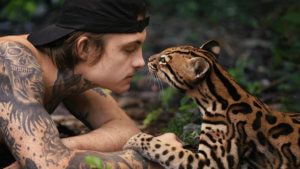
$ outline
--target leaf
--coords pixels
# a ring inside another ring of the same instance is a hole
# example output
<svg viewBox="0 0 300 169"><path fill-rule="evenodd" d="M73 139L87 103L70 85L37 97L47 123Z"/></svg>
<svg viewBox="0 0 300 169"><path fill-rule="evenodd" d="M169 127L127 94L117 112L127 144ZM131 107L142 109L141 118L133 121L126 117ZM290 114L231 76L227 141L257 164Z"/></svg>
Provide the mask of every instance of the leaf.
<svg viewBox="0 0 300 169"><path fill-rule="evenodd" d="M180 100L180 104L183 105L187 104L187 103L191 98L187 96L185 96Z"/></svg>
<svg viewBox="0 0 300 169"><path fill-rule="evenodd" d="M92 166L96 167L100 169L104 169L103 164L103 162L98 157L92 156L86 156L84 159L86 163Z"/></svg>
<svg viewBox="0 0 300 169"><path fill-rule="evenodd" d="M110 94L112 93L112 91L108 89L103 89L104 91Z"/></svg>
<svg viewBox="0 0 300 169"><path fill-rule="evenodd" d="M152 122L152 121L157 119L158 117L163 111L162 109L157 109L159 110L155 110L148 114L146 118L144 119L143 124L145 126L146 126Z"/></svg>
<svg viewBox="0 0 300 169"><path fill-rule="evenodd" d="M24 7L25 11L27 12L29 16L32 16L34 14L37 7L36 3L35 3L31 1L30 1L26 3Z"/></svg>

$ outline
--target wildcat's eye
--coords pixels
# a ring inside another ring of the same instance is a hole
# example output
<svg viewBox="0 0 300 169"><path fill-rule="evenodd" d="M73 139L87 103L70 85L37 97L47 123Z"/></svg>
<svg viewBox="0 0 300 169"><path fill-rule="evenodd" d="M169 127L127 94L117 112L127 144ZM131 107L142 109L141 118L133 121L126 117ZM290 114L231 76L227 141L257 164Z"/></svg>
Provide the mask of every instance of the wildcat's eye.
<svg viewBox="0 0 300 169"><path fill-rule="evenodd" d="M167 56L163 55L158 59L160 60L158 60L160 64L166 64L166 57Z"/></svg>

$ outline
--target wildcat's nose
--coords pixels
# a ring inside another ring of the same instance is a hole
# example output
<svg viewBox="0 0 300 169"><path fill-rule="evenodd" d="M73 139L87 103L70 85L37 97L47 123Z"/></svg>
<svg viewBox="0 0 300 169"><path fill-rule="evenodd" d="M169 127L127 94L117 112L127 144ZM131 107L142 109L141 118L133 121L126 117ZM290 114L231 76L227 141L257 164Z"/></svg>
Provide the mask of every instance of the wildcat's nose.
<svg viewBox="0 0 300 169"><path fill-rule="evenodd" d="M153 62L156 58L157 54L155 55L153 55L149 57L148 62Z"/></svg>

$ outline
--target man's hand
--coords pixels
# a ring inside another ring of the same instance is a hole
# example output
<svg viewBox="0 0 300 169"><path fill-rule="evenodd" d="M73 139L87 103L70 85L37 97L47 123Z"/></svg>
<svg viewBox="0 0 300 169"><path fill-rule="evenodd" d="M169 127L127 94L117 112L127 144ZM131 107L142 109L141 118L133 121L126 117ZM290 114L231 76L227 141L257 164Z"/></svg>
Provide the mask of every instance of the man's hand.
<svg viewBox="0 0 300 169"><path fill-rule="evenodd" d="M164 142L166 142L176 147L183 147L183 142L173 133L167 133L163 134L159 136L155 137Z"/></svg>

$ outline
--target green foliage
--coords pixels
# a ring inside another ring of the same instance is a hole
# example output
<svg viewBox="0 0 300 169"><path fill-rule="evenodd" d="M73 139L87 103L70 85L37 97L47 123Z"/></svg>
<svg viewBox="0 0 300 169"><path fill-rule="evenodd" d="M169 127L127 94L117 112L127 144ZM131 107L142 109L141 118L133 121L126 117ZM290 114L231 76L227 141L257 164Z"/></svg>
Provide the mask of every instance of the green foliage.
<svg viewBox="0 0 300 169"><path fill-rule="evenodd" d="M154 110L147 115L147 116L143 121L143 125L146 126L152 122L152 121L157 120L157 119L159 116L163 111L163 109L157 109L159 110Z"/></svg>
<svg viewBox="0 0 300 169"><path fill-rule="evenodd" d="M283 111L290 112L299 112L300 108L300 97L293 98L291 97L282 97L280 101L281 101L281 103L285 106Z"/></svg>
<svg viewBox="0 0 300 169"><path fill-rule="evenodd" d="M261 89L260 91L261 86L259 82L255 81L256 82L251 82L248 77L246 71L249 65L249 63L253 62L253 61L242 58L239 58L236 62L234 67L230 68L228 71L228 72L234 79L237 83L245 87L245 89L249 92L253 94L259 94L261 93Z"/></svg>
<svg viewBox="0 0 300 169"><path fill-rule="evenodd" d="M162 89L161 95L162 105L165 105L168 110L168 102L178 94L178 91L173 88L169 86L165 89L163 91Z"/></svg>
<svg viewBox="0 0 300 169"><path fill-rule="evenodd" d="M300 71L299 67L300 59L300 43L299 39L300 29L300 20L299 22L300 13L297 8L288 8L279 16L275 18L271 26L273 43L271 50L275 58L272 64L269 68L269 75L275 79L283 79L281 84L277 86L277 90L286 93L292 93L282 98L281 99L281 103L284 107L284 111L292 111L299 112L300 110L299 104L300 96Z"/></svg>
<svg viewBox="0 0 300 169"><path fill-rule="evenodd" d="M187 111L191 109L195 109L197 108L197 104L193 101L192 100L190 97L186 96L185 96L181 99L180 103L180 107L178 109L181 111Z"/></svg>
<svg viewBox="0 0 300 169"><path fill-rule="evenodd" d="M273 45L271 49L275 57L275 62L274 60L273 66L277 67L280 66L283 61L286 60L300 63L300 40L299 42L300 34L300 20L299 22L300 15L300 11L295 9L291 9L293 10L288 10L287 12L283 13L283 15L276 18L271 27L271 29L273 32L272 36L273 40Z"/></svg>
<svg viewBox="0 0 300 169"><path fill-rule="evenodd" d="M176 134L180 138L184 141L185 135L183 135L184 131L184 126L186 126L188 124L197 122L201 122L201 115L194 113L192 113L188 111L179 111L181 112L176 111L175 114L175 118L170 120L168 123L168 127L163 129L163 131L167 132L171 132Z"/></svg>
<svg viewBox="0 0 300 169"><path fill-rule="evenodd" d="M300 96L300 69L299 65L300 61L300 25L300 12L299 10L300 6L298 2L298 8L297 5L293 6L289 6L283 10L282 14L277 16L273 18L274 22L272 22L270 29L272 32L271 36L272 38L272 44L271 50L274 55L275 59L274 60L268 69L271 77L275 79L282 79L282 83L277 86L277 90L286 93L291 93L281 99L282 106L284 104L284 111L292 111L299 112L300 110L299 104Z"/></svg>
<svg viewBox="0 0 300 169"><path fill-rule="evenodd" d="M261 3L254 1L227 0L167 0L163 1L159 0L147 0L151 11L158 13L165 16L178 16L182 18L194 18L192 19L204 18L208 21L216 22L223 21L229 22L230 19L232 21L237 20L241 23L247 24L253 26L257 28L258 22L255 16L248 14L251 13L255 13L257 8L260 7Z"/></svg>
<svg viewBox="0 0 300 169"><path fill-rule="evenodd" d="M192 33L188 35L187 39L190 41L195 42L199 42L198 38L199 40L198 34L196 34Z"/></svg>
<svg viewBox="0 0 300 169"><path fill-rule="evenodd" d="M195 131L189 131L183 134L182 133L182 137L178 137L186 144L184 145L189 145L194 149L198 149L200 140L199 141L199 137L201 132L201 125L199 125L198 128L195 129Z"/></svg>
<svg viewBox="0 0 300 169"><path fill-rule="evenodd" d="M150 112L144 120L143 123L144 126L146 126L152 122L152 121L157 120L157 119L162 112L169 110L169 101L173 99L178 93L175 89L169 86L167 88L161 91L160 96L161 94L162 108L158 109L156 109Z"/></svg>
<svg viewBox="0 0 300 169"><path fill-rule="evenodd" d="M294 71L293 69L291 72L284 72L286 73L279 71L273 71L273 73L272 75L277 78L281 78L282 82L278 85L276 86L277 90L281 92L281 93L285 93L285 97L284 95L280 100L280 102L283 106L283 110L281 111L292 112L300 112L300 93L299 89L300 83L300 70L299 70L295 72Z"/></svg>
<svg viewBox="0 0 300 169"><path fill-rule="evenodd" d="M157 120L160 114L167 111L172 111L170 112L175 113L175 118L171 119L168 123L168 127L163 129L162 130L166 132L170 132L174 133L182 140L186 143L192 145L196 145L197 143L196 135L199 134L197 131L184 132L184 126L188 125L189 124L194 123L199 125L198 131L200 131L200 126L202 118L197 107L197 105L190 97L186 96L181 97L180 99L180 103L178 103L178 106L172 106L172 109L169 108L169 103L174 101L173 100L175 99L179 97L180 97L179 92L170 86L167 87L167 88L161 91L161 93L162 107L156 110L154 110L146 117L144 121L144 125L148 125L151 121L156 120Z"/></svg>
<svg viewBox="0 0 300 169"><path fill-rule="evenodd" d="M13 21L23 21L27 20L33 16L39 3L41 3L41 1L31 0L10 0L6 6L1 10L0 15L1 18Z"/></svg>
<svg viewBox="0 0 300 169"><path fill-rule="evenodd" d="M97 157L93 156L86 156L84 160L85 160L85 162L91 166L91 169L110 169L113 167L108 166L110 167L105 168L101 159Z"/></svg>
<svg viewBox="0 0 300 169"><path fill-rule="evenodd" d="M168 127L163 129L161 129L165 132L170 132L174 133L182 140L186 143L190 145L195 146L198 144L198 140L196 136L199 134L201 125L202 116L201 116L196 103L189 97L187 96L183 96L182 98L179 94L179 92L170 86L167 87L167 88L161 91L161 93L162 107L158 109L154 110L150 113L148 114L143 123L145 126L152 122L152 121L157 120L160 114L167 111L172 111L170 112L175 113L175 118L171 119L168 123ZM193 123L199 125L199 128L195 131L184 132L184 127L185 126ZM180 103L178 103L178 106L172 106L172 109L169 108L169 104L170 102L179 97L180 97Z"/></svg>
<svg viewBox="0 0 300 169"><path fill-rule="evenodd" d="M63 0L53 0L49 1L39 0L3 0L5 1L0 1L0 19L3 20L10 21L14 21L22 23L30 20L35 17L35 15L42 13L46 13L49 8L50 7L61 6L63 2Z"/></svg>
<svg viewBox="0 0 300 169"><path fill-rule="evenodd" d="M200 132L202 117L200 113L196 103L189 97L188 96L184 96L180 101L180 105L176 111L175 112L175 118L171 119L168 123L168 127L163 129L161 129L165 132L170 132L174 133L183 141L187 144L192 145L193 147L198 145L198 137L197 137L200 133ZM189 124L196 124L198 125L197 129L194 130L196 131L184 131L184 127Z"/></svg>
<svg viewBox="0 0 300 169"><path fill-rule="evenodd" d="M142 79L144 76L143 74L137 74L133 77L132 82L135 83Z"/></svg>

